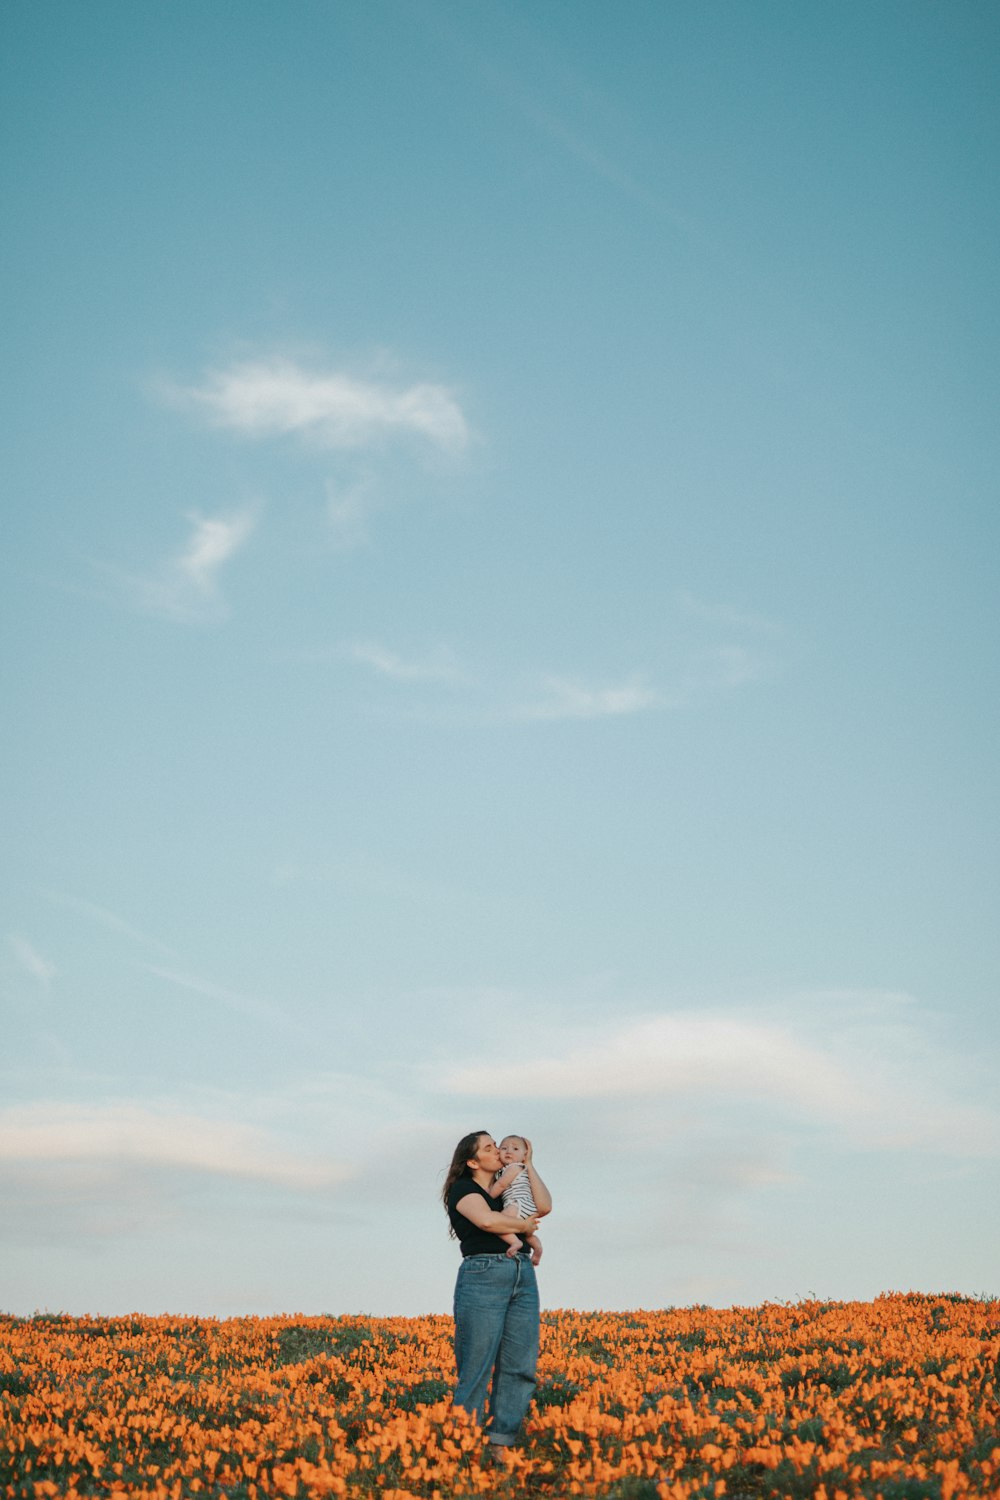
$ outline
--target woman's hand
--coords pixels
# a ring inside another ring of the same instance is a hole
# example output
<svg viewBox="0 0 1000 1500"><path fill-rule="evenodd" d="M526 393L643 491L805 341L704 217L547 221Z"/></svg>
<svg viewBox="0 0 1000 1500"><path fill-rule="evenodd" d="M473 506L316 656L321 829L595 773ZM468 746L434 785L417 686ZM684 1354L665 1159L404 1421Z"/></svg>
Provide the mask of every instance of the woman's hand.
<svg viewBox="0 0 1000 1500"><path fill-rule="evenodd" d="M532 1146L529 1139L522 1137L525 1149L525 1153L523 1165L530 1168L532 1162Z"/></svg>

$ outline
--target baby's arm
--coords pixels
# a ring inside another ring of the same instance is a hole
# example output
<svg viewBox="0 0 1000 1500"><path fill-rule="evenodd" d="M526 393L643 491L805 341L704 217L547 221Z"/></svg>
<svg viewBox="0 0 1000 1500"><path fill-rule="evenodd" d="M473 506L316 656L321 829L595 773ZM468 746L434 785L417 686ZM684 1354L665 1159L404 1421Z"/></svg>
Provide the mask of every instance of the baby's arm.
<svg viewBox="0 0 1000 1500"><path fill-rule="evenodd" d="M521 1163L513 1163L505 1167L501 1173L490 1185L488 1189L489 1195L493 1198L499 1197L507 1187L509 1187L521 1169Z"/></svg>

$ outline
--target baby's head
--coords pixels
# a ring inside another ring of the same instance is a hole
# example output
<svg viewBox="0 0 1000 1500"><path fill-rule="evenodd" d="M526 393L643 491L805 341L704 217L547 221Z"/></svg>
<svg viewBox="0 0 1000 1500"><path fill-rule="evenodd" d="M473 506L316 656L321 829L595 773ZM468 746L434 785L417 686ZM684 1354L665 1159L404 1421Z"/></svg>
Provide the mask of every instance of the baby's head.
<svg viewBox="0 0 1000 1500"><path fill-rule="evenodd" d="M523 1137L516 1135L508 1135L500 1142L499 1149L502 1162L505 1167L514 1163L523 1163L526 1158L526 1144Z"/></svg>

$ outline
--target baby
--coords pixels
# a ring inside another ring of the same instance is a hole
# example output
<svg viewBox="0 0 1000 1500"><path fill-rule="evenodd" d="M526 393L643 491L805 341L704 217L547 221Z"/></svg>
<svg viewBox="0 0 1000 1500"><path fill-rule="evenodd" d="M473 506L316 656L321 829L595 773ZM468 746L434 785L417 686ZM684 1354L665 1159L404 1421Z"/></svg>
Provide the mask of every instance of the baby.
<svg viewBox="0 0 1000 1500"><path fill-rule="evenodd" d="M522 1218L536 1215L537 1210L532 1193L529 1175L525 1165L527 1150L525 1138L510 1134L500 1142L499 1151L504 1167L496 1175L489 1191L492 1197L502 1196L503 1206L508 1213L516 1213ZM526 1245L530 1248L532 1264L537 1266L542 1256L542 1245L536 1234L526 1235L523 1239L513 1232L498 1236L508 1245L507 1256L513 1258Z"/></svg>

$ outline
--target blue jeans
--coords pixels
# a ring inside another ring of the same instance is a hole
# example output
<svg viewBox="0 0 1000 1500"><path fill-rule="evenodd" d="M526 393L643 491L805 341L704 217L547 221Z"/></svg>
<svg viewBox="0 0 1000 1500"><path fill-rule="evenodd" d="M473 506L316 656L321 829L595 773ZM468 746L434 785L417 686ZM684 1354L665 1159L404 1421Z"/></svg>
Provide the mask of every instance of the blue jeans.
<svg viewBox="0 0 1000 1500"><path fill-rule="evenodd" d="M483 1254L464 1258L459 1270L454 1296L455 1350L458 1380L453 1403L474 1414L483 1423L489 1390L489 1440L495 1444L514 1445L534 1390L539 1344L539 1302L534 1268L527 1255Z"/></svg>

